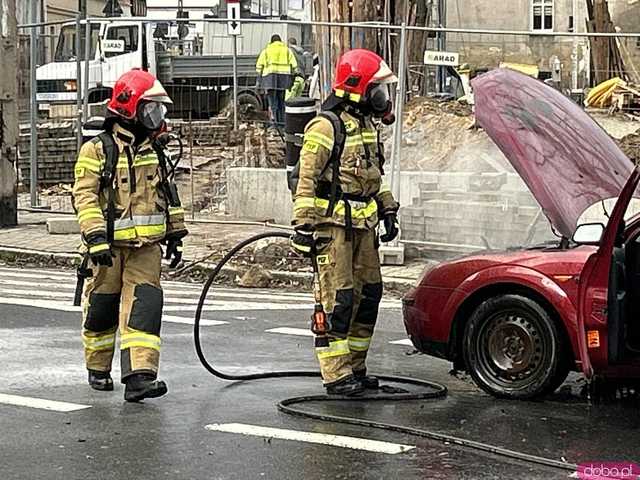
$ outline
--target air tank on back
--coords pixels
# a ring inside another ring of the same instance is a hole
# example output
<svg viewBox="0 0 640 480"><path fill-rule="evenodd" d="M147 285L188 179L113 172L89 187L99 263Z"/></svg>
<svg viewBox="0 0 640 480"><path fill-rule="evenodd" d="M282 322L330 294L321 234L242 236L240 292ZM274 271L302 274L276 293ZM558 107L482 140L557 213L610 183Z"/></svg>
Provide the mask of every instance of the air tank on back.
<svg viewBox="0 0 640 480"><path fill-rule="evenodd" d="M285 111L285 134L286 148L287 178L289 189L294 192L298 177L296 169L298 168L305 127L319 112L319 108L318 101L314 99L305 97L297 97L286 102Z"/></svg>

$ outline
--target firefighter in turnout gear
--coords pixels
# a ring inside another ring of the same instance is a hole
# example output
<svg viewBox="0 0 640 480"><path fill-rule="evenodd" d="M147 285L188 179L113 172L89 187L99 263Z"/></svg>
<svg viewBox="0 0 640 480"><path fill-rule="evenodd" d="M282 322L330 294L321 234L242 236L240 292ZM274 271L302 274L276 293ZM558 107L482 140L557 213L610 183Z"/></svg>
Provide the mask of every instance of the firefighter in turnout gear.
<svg viewBox="0 0 640 480"><path fill-rule="evenodd" d="M383 220L385 232L379 239L384 242L392 241L398 233L396 216L399 206L382 180L384 158L378 132L381 123L390 125L394 121L388 85L398 80L382 58L368 50L357 49L345 53L338 62L332 96L323 105L323 112L306 126L300 158L298 177L294 195L294 234L291 239L292 247L300 253L313 256L319 270L320 293L330 328L326 335L316 336L315 345L324 384L329 394L355 395L367 388L378 388L377 378L368 375L365 362L376 322L383 291L378 251L379 243L377 229L379 222ZM327 118L327 110L340 120L342 132L336 131L336 123ZM339 136L344 145L337 145Z"/></svg>
<svg viewBox="0 0 640 480"><path fill-rule="evenodd" d="M165 127L166 106L171 100L158 80L147 71L133 70L121 76L114 87L104 125L105 131L82 146L75 167L74 202L91 275L84 291L82 335L90 387L99 390L113 390L113 384L110 373L115 346L116 330L120 330L121 379L125 386L125 400L135 401L162 396L168 391L165 382L156 380L159 363L161 319L163 300L160 278L162 250L160 244L165 243L167 257L172 259L172 266L176 266L182 257L182 239L187 233L184 223L184 217L175 186L167 176L166 157L157 136Z"/></svg>

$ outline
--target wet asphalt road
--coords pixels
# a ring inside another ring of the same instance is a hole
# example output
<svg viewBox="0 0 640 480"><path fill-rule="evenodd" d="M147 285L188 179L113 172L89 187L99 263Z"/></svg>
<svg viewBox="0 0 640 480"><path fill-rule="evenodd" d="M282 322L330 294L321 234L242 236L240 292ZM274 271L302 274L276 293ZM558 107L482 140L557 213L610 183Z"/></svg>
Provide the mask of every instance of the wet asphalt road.
<svg viewBox="0 0 640 480"><path fill-rule="evenodd" d="M96 392L87 387L79 334L80 312L64 311L69 291L67 273L52 273L48 279L22 278L19 272L8 279L0 273L0 393L82 404L92 407L68 413L0 404L0 463L3 479L120 479L124 478L229 479L427 479L527 479L568 478L571 472L539 466L404 434L292 417L279 413L274 405L283 398L323 392L317 379L289 379L231 383L212 378L200 365L194 352L192 325L173 322L164 323L160 376L170 384L168 396L140 404L127 404L122 399L123 387L118 383L114 392ZM640 461L640 410L637 405L621 403L590 406L575 393L578 380L574 379L560 392L542 402L512 402L493 399L468 382L449 376L449 363L412 353L413 348L388 343L405 337L398 306L392 302L383 308L369 363L372 372L423 378L446 384L451 392L446 399L417 402L363 404L305 405L307 410L373 419L446 433L572 463L599 461ZM203 341L210 360L223 371L233 373L316 368L310 337L264 332L275 327L306 328L308 312L293 298L281 306L268 300L269 292L227 291L227 309L206 311L205 318L229 323L203 327ZM417 447L406 452L393 454L206 430L206 425L230 423L348 436ZM170 315L188 319L198 291L184 287L191 293L176 301ZM43 301L37 291L54 292L46 298L54 308L33 307ZM244 301L251 309L232 309ZM117 357L113 371L116 378L119 372ZM274 291L274 299L284 292Z"/></svg>

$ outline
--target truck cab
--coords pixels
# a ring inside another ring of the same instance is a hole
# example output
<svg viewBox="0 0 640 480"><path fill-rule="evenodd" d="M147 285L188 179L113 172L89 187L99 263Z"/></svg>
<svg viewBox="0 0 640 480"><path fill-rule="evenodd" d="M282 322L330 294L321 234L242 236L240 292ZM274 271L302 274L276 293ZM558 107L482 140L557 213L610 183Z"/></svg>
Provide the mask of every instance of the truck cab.
<svg viewBox="0 0 640 480"><path fill-rule="evenodd" d="M59 35L53 62L41 66L36 70L37 86L37 99L41 110L47 110L51 104L72 104L76 102L79 88L83 96L88 93L89 103L98 103L109 97L111 89L120 75L133 68L144 68L155 74L156 70L155 46L151 28L144 22L114 22L104 21L90 21L90 40L89 59L84 58L86 50L85 37L86 21L81 23L81 33L80 52L76 52L76 24L73 22L63 25ZM83 92L86 63L88 60L88 92ZM81 78L79 83L77 77L77 66L78 54L81 61Z"/></svg>

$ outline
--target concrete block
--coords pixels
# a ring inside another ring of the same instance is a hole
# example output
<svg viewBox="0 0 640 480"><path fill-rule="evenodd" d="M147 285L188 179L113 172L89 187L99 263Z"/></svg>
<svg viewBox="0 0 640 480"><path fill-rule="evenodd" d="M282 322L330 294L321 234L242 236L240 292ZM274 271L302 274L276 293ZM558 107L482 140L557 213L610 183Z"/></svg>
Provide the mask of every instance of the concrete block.
<svg viewBox="0 0 640 480"><path fill-rule="evenodd" d="M282 169L250 168L244 167L227 169L227 185L229 212L237 218L250 220L274 220L278 223L289 225L292 217L293 200L287 185L286 170Z"/></svg>
<svg viewBox="0 0 640 480"><path fill-rule="evenodd" d="M379 249L380 263L383 265L404 265L405 248L404 245L395 246L391 246L381 245Z"/></svg>
<svg viewBox="0 0 640 480"><path fill-rule="evenodd" d="M47 230L49 234L80 234L80 228L78 222L76 218L71 216L67 218L51 218L47 219L46 226L47 224Z"/></svg>

